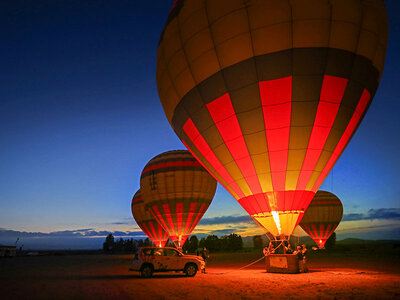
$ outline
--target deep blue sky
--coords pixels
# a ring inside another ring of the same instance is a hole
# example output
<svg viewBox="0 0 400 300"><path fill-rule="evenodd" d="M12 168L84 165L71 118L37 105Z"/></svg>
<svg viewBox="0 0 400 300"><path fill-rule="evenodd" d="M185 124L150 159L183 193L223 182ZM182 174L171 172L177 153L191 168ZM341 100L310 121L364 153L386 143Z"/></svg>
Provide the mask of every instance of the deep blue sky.
<svg viewBox="0 0 400 300"><path fill-rule="evenodd" d="M15 230L48 232L67 229L92 228L99 230L129 230L135 227L130 215L130 199L139 186L139 173L148 160L163 151L184 148L167 122L158 98L155 79L156 55L158 40L173 1L122 0L108 1L21 1L0 1L0 228ZM322 187L335 193L343 200L346 213L366 214L370 209L395 209L396 215L388 218L383 215L381 222L371 221L373 225L389 224L388 231L399 227L400 188L399 179L400 159L399 82L400 24L399 20L400 4L398 0L387 0L390 23L390 38L385 69L381 84L368 113L349 146ZM223 188L219 187L216 197L205 217L244 215L244 211Z"/></svg>

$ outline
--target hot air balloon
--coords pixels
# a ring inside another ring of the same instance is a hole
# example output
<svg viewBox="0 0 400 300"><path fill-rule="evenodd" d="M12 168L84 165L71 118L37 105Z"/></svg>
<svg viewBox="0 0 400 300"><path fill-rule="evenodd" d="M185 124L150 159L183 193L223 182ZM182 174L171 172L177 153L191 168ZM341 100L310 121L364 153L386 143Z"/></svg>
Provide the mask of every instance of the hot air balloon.
<svg viewBox="0 0 400 300"><path fill-rule="evenodd" d="M159 224L157 221L148 210L146 210L144 202L142 198L140 190L138 190L133 197L131 204L132 214L135 220L138 225L142 230L152 241L156 246L160 247L164 247L168 239L168 235L164 229Z"/></svg>
<svg viewBox="0 0 400 300"><path fill-rule="evenodd" d="M140 184L140 188L146 207L152 214L166 231L171 239L177 247L182 247L186 240L208 208L214 196L216 190L217 182L200 164L187 150L177 150L163 153L150 160L144 168L141 175Z"/></svg>
<svg viewBox="0 0 400 300"><path fill-rule="evenodd" d="M169 15L159 43L157 57L157 83L159 95L167 118L177 135L196 158L232 195L255 220L275 236L286 237L292 233L318 189L347 145L364 116L376 91L383 71L388 37L387 13L383 0L193 0L177 0Z"/></svg>
<svg viewBox="0 0 400 300"><path fill-rule="evenodd" d="M318 191L308 207L299 225L317 244L322 249L328 239L338 226L343 216L343 207L339 198L330 192L324 191Z"/></svg>

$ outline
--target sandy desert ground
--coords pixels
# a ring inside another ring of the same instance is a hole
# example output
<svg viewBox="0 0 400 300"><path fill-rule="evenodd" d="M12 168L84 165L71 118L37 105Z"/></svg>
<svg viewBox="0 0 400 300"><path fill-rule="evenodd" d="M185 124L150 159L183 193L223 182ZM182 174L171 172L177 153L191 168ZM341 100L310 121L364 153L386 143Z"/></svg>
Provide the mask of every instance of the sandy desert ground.
<svg viewBox="0 0 400 300"><path fill-rule="evenodd" d="M167 273L157 274L153 279L141 279L139 274L128 271L132 255L77 255L55 256L21 257L0 260L0 299L123 299L239 299L400 299L400 271L398 258L376 257L372 258L328 255L316 255L310 257L310 273L285 275L266 273L263 261L243 270L236 270L260 257L260 253L214 254L210 260L207 274L199 274L192 279L176 273Z"/></svg>

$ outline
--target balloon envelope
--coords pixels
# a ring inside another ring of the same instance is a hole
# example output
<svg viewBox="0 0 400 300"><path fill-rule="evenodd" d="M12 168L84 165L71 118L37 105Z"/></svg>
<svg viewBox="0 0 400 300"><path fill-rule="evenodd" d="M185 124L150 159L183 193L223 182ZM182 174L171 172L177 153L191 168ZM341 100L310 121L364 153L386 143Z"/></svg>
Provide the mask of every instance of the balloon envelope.
<svg viewBox="0 0 400 300"><path fill-rule="evenodd" d="M138 190L133 197L131 204L131 208L132 214L135 220L138 225L142 230L152 241L156 246L160 247L164 247L168 239L168 235L164 229L159 224L155 218L152 215L145 207L144 201L143 201L140 190Z"/></svg>
<svg viewBox="0 0 400 300"><path fill-rule="evenodd" d="M290 235L303 216L305 210L348 143L365 114L378 86L383 71L388 35L387 13L383 0L220 0L216 1L196 0L178 0L170 13L159 43L157 58L157 82L159 95L168 120L183 143L202 164L233 196L259 224L275 235Z"/></svg>
<svg viewBox="0 0 400 300"><path fill-rule="evenodd" d="M143 170L140 182L141 192L147 208L163 227L177 247L182 247L187 238L203 216L210 204L214 196L216 190L217 182L200 164L187 150L177 150L163 153L150 160Z"/></svg>
<svg viewBox="0 0 400 300"><path fill-rule="evenodd" d="M326 191L318 191L308 207L299 225L317 244L322 249L328 239L338 226L343 216L343 207L339 198L335 195Z"/></svg>

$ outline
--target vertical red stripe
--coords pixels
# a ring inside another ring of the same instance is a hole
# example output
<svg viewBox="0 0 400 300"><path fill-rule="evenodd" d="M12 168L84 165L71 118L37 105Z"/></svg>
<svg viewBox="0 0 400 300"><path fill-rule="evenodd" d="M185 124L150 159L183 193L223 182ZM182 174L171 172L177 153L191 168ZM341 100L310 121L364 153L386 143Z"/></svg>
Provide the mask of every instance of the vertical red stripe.
<svg viewBox="0 0 400 300"><path fill-rule="evenodd" d="M172 234L168 231L168 227L157 206L153 206L152 208L149 208L149 210L159 223L163 226L165 231L169 233L167 234Z"/></svg>
<svg viewBox="0 0 400 300"><path fill-rule="evenodd" d="M306 225L305 224L302 228L307 234L311 236L311 235L310 231Z"/></svg>
<svg viewBox="0 0 400 300"><path fill-rule="evenodd" d="M178 235L175 229L172 218L170 208L168 204L164 204L162 205L165 215L167 218L169 225L169 231L170 233L174 233L174 235Z"/></svg>
<svg viewBox="0 0 400 300"><path fill-rule="evenodd" d="M200 219L203 215L205 211L205 207L206 205L207 204L203 203L200 208L195 220L192 224L192 225L189 232L186 233L189 234L193 231L195 227L198 223Z"/></svg>
<svg viewBox="0 0 400 300"><path fill-rule="evenodd" d="M183 212L183 208L184 204L182 203L176 203L177 222L177 226L178 236L182 234L182 230Z"/></svg>
<svg viewBox="0 0 400 300"><path fill-rule="evenodd" d="M162 229L161 231L161 227L157 222L156 226L157 230L157 236L159 244L161 244L161 247L165 246L163 245L162 245L164 240L164 236L165 234ZM160 245L155 245L158 246Z"/></svg>
<svg viewBox="0 0 400 300"><path fill-rule="evenodd" d="M311 176L318 161L335 120L348 80L337 77L325 75L320 95L320 99L313 128L310 137L307 150L297 184L296 190L305 190Z"/></svg>
<svg viewBox="0 0 400 300"><path fill-rule="evenodd" d="M334 226L332 224L328 224L326 227L326 229L325 229L323 238L326 239L328 239L330 234L331 228L332 227Z"/></svg>
<svg viewBox="0 0 400 300"><path fill-rule="evenodd" d="M158 238L156 230L154 226L153 222L149 222L149 225L153 236L153 240L157 240Z"/></svg>
<svg viewBox="0 0 400 300"><path fill-rule="evenodd" d="M260 93L263 110L269 156L272 182L274 191L284 191L285 189L286 174L288 154L290 127L291 113L292 83L292 76L284 78L261 82L259 83Z"/></svg>
<svg viewBox="0 0 400 300"><path fill-rule="evenodd" d="M141 224L138 223L139 226L144 233L149 236L148 232L149 232L147 228L144 223L139 223Z"/></svg>
<svg viewBox="0 0 400 300"><path fill-rule="evenodd" d="M253 194L262 193L262 189L255 169L246 144L238 121L228 93L207 104L207 108L220 134L241 172Z"/></svg>
<svg viewBox="0 0 400 300"><path fill-rule="evenodd" d="M348 142L354 131L361 118L361 117L365 110L371 97L370 93L365 89L364 90L354 113L346 129L338 143L333 153L317 180L312 190L316 192L319 188L338 158L341 153Z"/></svg>
<svg viewBox="0 0 400 300"><path fill-rule="evenodd" d="M160 241L164 240L163 239L163 232L161 230L161 226L158 224L156 224L157 236Z"/></svg>
<svg viewBox="0 0 400 300"><path fill-rule="evenodd" d="M310 227L308 227L308 232L309 234L313 239L316 238L315 233L315 231L314 233Z"/></svg>
<svg viewBox="0 0 400 300"><path fill-rule="evenodd" d="M313 233L314 237L317 238L318 237L318 233L315 225L313 224L311 224L311 226Z"/></svg>
<svg viewBox="0 0 400 300"><path fill-rule="evenodd" d="M315 236L312 231L310 227L308 225L304 225L306 233L312 237L314 240Z"/></svg>
<svg viewBox="0 0 400 300"><path fill-rule="evenodd" d="M315 238L313 239L317 239L318 238L317 233L315 226L311 227L314 228L310 231L312 231L312 236Z"/></svg>
<svg viewBox="0 0 400 300"><path fill-rule="evenodd" d="M165 231L166 230L163 230L161 226L157 223L158 234L160 241L163 241L167 239L167 235Z"/></svg>
<svg viewBox="0 0 400 300"><path fill-rule="evenodd" d="M332 227L329 231L326 238L328 239L333 233L337 227L337 225L333 224L332 223Z"/></svg>
<svg viewBox="0 0 400 300"><path fill-rule="evenodd" d="M212 151L211 149L198 130L191 119L189 118L183 127L183 131L184 130L188 137L199 151L215 170L227 183L233 190L237 195L240 198L244 197L244 194L228 172Z"/></svg>
<svg viewBox="0 0 400 300"><path fill-rule="evenodd" d="M319 239L322 239L324 236L324 225L322 224L318 224L320 225L319 228L320 226L319 230L320 228L319 237L318 235Z"/></svg>
<svg viewBox="0 0 400 300"><path fill-rule="evenodd" d="M154 241L155 237L151 234L151 232L148 227L147 227L145 223L142 223L142 229L147 236L152 240Z"/></svg>
<svg viewBox="0 0 400 300"><path fill-rule="evenodd" d="M190 209L188 215L184 232L185 234L189 234L190 233L189 230L194 214L195 210L197 206L197 203L191 203L190 205Z"/></svg>

